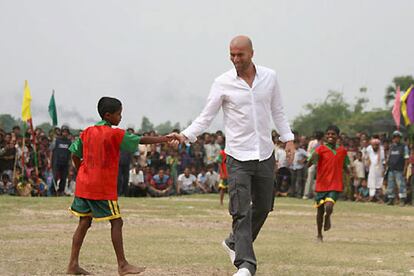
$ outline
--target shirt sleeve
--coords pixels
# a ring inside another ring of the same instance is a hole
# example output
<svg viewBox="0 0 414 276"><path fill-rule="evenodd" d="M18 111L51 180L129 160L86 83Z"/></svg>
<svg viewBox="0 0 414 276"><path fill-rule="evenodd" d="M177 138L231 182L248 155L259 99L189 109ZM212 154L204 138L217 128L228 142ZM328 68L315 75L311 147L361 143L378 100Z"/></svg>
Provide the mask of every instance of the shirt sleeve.
<svg viewBox="0 0 414 276"><path fill-rule="evenodd" d="M222 105L222 94L220 86L217 82L214 82L212 86L208 97L207 102L203 110L197 118L193 122L189 127L182 131L182 134L186 136L190 142L194 143L197 139L197 137L205 131L211 123L214 118Z"/></svg>
<svg viewBox="0 0 414 276"><path fill-rule="evenodd" d="M126 130L122 141L120 146L121 150L126 151L133 153L136 151L137 151L141 138L141 136L134 134L129 133Z"/></svg>
<svg viewBox="0 0 414 276"><path fill-rule="evenodd" d="M404 148L404 159L408 159L409 157L409 151L408 146L405 145Z"/></svg>
<svg viewBox="0 0 414 276"><path fill-rule="evenodd" d="M290 141L294 139L294 135L291 131L289 124L284 111L282 99L279 86L276 75L274 77L275 85L272 92L271 105L271 110L272 118L279 134L280 134L280 141L285 142Z"/></svg>
<svg viewBox="0 0 414 276"><path fill-rule="evenodd" d="M69 148L69 151L73 152L71 153L73 154L80 158L83 158L83 144L81 139L79 138L77 138L71 145Z"/></svg>
<svg viewBox="0 0 414 276"><path fill-rule="evenodd" d="M344 166L346 166L350 165L350 160L348 156L349 155L345 155Z"/></svg>
<svg viewBox="0 0 414 276"><path fill-rule="evenodd" d="M308 157L307 161L313 163L317 163L318 159L319 159L319 155L316 149L315 149L311 150L311 151ZM311 159L316 158L313 160ZM313 157L314 156L316 157Z"/></svg>

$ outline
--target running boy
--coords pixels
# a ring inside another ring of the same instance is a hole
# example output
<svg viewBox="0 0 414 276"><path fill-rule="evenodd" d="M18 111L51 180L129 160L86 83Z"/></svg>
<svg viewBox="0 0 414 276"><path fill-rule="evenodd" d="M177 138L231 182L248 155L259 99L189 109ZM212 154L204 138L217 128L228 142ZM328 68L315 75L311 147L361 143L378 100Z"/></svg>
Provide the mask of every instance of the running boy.
<svg viewBox="0 0 414 276"><path fill-rule="evenodd" d="M227 171L226 162L227 156L224 150L224 147L221 148L217 161L219 165L219 170L220 178L218 186L220 197L220 204L223 205L224 197L224 195L228 188L228 181L227 183L228 175Z"/></svg>
<svg viewBox="0 0 414 276"><path fill-rule="evenodd" d="M333 207L338 197L338 194L343 191L343 170L346 169L349 164L349 160L347 156L347 152L343 146L337 146L336 144L340 131L337 126L331 125L326 129L325 136L325 144L318 146L309 158L309 167L312 163L317 164L316 187L315 185L316 198L315 206L317 209L317 213L316 222L317 220L318 241L323 242L322 229L322 225L325 231L327 231L331 228L331 220L330 218L333 211Z"/></svg>
<svg viewBox="0 0 414 276"><path fill-rule="evenodd" d="M79 217L79 224L73 236L71 255L67 271L68 274L90 274L79 266L79 254L84 238L93 219L97 221L109 220L111 224L111 236L118 263L118 275L135 274L143 272L145 268L133 266L127 262L124 254L122 234L122 227L123 223L117 201L117 180L120 149L132 152L136 151L139 143L144 144L152 144L173 141L172 137L153 137L149 136L141 137L111 126L116 126L121 122L122 103L117 99L103 96L98 103L98 111L102 120L95 125L85 129L80 136L69 148L72 153L72 160L78 172L75 193L75 197L70 210L74 215Z"/></svg>

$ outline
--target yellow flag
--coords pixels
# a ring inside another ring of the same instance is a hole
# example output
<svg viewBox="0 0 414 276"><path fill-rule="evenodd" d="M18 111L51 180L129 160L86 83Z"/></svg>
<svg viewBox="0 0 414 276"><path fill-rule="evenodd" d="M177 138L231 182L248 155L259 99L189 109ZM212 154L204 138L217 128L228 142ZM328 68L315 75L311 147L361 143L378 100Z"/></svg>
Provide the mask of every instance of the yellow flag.
<svg viewBox="0 0 414 276"><path fill-rule="evenodd" d="M22 107L22 120L25 121L26 121L32 118L31 111L31 101L32 99L29 86L27 81L26 79L24 89L24 93Z"/></svg>

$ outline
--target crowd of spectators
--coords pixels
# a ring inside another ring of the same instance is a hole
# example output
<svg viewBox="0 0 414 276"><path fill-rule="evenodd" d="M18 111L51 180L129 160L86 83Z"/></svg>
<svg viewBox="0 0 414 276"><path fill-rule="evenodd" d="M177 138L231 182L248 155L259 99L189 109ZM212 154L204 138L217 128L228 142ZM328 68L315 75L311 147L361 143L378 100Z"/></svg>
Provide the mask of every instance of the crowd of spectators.
<svg viewBox="0 0 414 276"><path fill-rule="evenodd" d="M135 153L121 152L119 165L118 188L118 195L135 197L142 196L160 197L181 194L208 193L217 193L220 180L219 166L221 149L225 146L225 135L220 131L213 133L203 133L194 144L182 144L176 149L163 145L140 145ZM0 129L0 194L6 194L24 196L70 196L74 194L76 183L76 172L71 162L71 156L68 148L77 136L72 134L68 127L55 128L48 133L39 128L35 129L34 134L29 130L25 133L16 125L10 133ZM357 133L353 138L341 133L338 143L347 149L349 161L348 168L351 173L344 175L344 188L343 199L364 202L373 202L404 205L411 202L412 173L414 169L414 151L408 141L403 139L402 134L397 131L389 136L384 134L369 136L365 133ZM275 146L276 165L275 170L275 196L284 196L308 199L313 198L316 173L316 165L307 166L307 159L315 148L323 142L324 133L316 131L312 137L302 136L295 132L295 141L296 153L292 164L287 163L284 145L278 139L277 133L273 130L272 135ZM158 135L153 131L141 135ZM135 133L134 129L128 128L128 132Z"/></svg>

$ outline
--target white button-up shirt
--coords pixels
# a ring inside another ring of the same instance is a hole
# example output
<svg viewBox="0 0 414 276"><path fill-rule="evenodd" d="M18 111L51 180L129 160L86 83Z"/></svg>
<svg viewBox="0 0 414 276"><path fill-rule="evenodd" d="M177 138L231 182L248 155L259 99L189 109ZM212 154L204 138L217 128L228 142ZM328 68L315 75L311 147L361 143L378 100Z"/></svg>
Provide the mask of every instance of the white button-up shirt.
<svg viewBox="0 0 414 276"><path fill-rule="evenodd" d="M191 125L182 132L190 142L195 142L198 136L209 126L221 107L223 108L224 125L226 137L225 153L240 161L257 160L261 161L268 159L272 154L274 147L271 135L272 128L271 120L272 118L282 142L290 141L294 138L284 112L280 91L275 72L273 70L260 66L256 66L256 74L251 88L242 78L239 78L235 69L229 71L216 78L211 88L206 105L200 115L193 121Z"/></svg>

